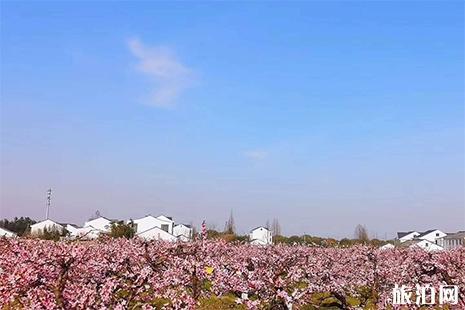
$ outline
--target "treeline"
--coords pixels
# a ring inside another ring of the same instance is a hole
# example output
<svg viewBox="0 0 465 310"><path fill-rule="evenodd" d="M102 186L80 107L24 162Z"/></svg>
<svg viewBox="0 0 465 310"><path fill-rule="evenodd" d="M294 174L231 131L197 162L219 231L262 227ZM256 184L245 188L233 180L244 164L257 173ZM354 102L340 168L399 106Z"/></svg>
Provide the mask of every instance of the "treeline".
<svg viewBox="0 0 465 310"><path fill-rule="evenodd" d="M12 220L5 219L1 220L0 221L0 227L4 228L15 233L19 236L23 236L29 233L30 227L32 225L36 223L36 221L28 217L16 217Z"/></svg>
<svg viewBox="0 0 465 310"><path fill-rule="evenodd" d="M308 235L299 236L295 235L291 236L275 235L273 238L273 244L297 245L301 245L323 247L350 247L356 245L371 245L377 247L393 242L376 239L371 239L367 240L363 239L354 239L344 238L339 240L332 238L326 238ZM234 233L217 231L212 229L206 231L208 239L220 239L229 242L234 242L245 243L249 242L249 235L239 235Z"/></svg>

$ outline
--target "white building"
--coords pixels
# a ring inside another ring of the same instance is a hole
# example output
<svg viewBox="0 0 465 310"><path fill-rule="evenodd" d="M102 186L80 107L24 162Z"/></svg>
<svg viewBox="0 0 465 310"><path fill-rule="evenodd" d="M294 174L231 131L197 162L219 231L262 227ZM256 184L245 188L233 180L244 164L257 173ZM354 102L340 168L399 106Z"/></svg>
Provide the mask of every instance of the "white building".
<svg viewBox="0 0 465 310"><path fill-rule="evenodd" d="M45 229L48 231L56 231L63 232L65 229L65 225L59 223L49 219L46 219L46 220L39 222L30 226L31 230L30 231L31 235L39 235L43 233Z"/></svg>
<svg viewBox="0 0 465 310"><path fill-rule="evenodd" d="M435 243L425 239L421 240L415 239L417 240L413 240L411 246L410 244L411 249L413 247L419 247L427 251L438 251L443 250L443 247L440 246Z"/></svg>
<svg viewBox="0 0 465 310"><path fill-rule="evenodd" d="M171 234L173 234L173 230L174 222L171 218L161 215L157 217L150 215L145 216L145 217L131 221L135 224L136 228L136 233L140 233L146 231L151 228L156 227L157 227Z"/></svg>
<svg viewBox="0 0 465 310"><path fill-rule="evenodd" d="M422 233L416 237L417 239L426 240L432 243L438 244L438 241L444 237L448 235L447 234L437 229L432 229L434 230L429 230Z"/></svg>
<svg viewBox="0 0 465 310"><path fill-rule="evenodd" d="M66 227L66 228L69 233L69 238L74 239L89 240L98 238L101 234L106 232L95 228L91 226L82 227L78 227L74 225L70 224L69 223Z"/></svg>
<svg viewBox="0 0 465 310"><path fill-rule="evenodd" d="M163 229L159 227L155 226L148 229L147 230L136 233L136 236L146 240L161 240L173 242L177 241L177 238L173 235Z"/></svg>
<svg viewBox="0 0 465 310"><path fill-rule="evenodd" d="M384 245L379 248L381 250L387 250L394 249L395 247L393 244L389 243L388 243Z"/></svg>
<svg viewBox="0 0 465 310"><path fill-rule="evenodd" d="M429 230L422 232L415 231L403 232L398 232L397 234L398 238L397 238L400 243L407 242L405 241L425 240L429 241L431 243L439 244L441 239L448 235L447 234L437 229L431 229L433 230Z"/></svg>
<svg viewBox="0 0 465 310"><path fill-rule="evenodd" d="M140 233L148 230L151 228L156 227L161 228L163 223L164 224L163 229L167 232L169 232L169 223L167 223L151 215L148 215L144 217L139 219L132 220L133 223L135 227L136 233ZM131 222L131 220L130 219L127 223Z"/></svg>
<svg viewBox="0 0 465 310"><path fill-rule="evenodd" d="M110 232L111 228L111 224L115 222L115 220L111 220L102 216L99 217L94 219L89 220L85 222L83 227L92 227L103 232Z"/></svg>
<svg viewBox="0 0 465 310"><path fill-rule="evenodd" d="M0 238L4 237L7 238L13 238L17 236L15 233L5 228L0 227Z"/></svg>
<svg viewBox="0 0 465 310"><path fill-rule="evenodd" d="M271 245L272 243L272 232L268 229L264 227L260 226L250 231L249 236L250 243L256 245Z"/></svg>
<svg viewBox="0 0 465 310"><path fill-rule="evenodd" d="M192 240L193 234L193 229L190 225L182 224L178 224L174 226L173 231L173 235L182 241L188 241Z"/></svg>
<svg viewBox="0 0 465 310"><path fill-rule="evenodd" d="M135 227L136 235L146 240L157 240L174 241L178 240L177 236L174 233L174 221L169 217L162 215L155 217L151 215L148 215L140 219L132 220ZM176 232L182 235L185 231L180 227L176 229ZM183 236L180 236L179 240L187 241L187 238ZM128 223L131 222L129 219Z"/></svg>
<svg viewBox="0 0 465 310"><path fill-rule="evenodd" d="M171 217L167 217L163 215L161 215L156 218L161 221L161 225L160 228L165 231L170 232L168 233L173 234L174 222Z"/></svg>

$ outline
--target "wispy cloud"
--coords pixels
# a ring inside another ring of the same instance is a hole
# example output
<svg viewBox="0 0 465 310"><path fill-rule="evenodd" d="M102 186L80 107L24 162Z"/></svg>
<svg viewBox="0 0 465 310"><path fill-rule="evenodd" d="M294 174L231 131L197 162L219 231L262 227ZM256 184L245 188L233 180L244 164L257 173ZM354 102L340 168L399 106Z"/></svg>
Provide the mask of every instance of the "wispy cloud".
<svg viewBox="0 0 465 310"><path fill-rule="evenodd" d="M185 66L177 59L172 50L166 47L156 46L147 46L137 39L132 39L128 41L128 46L133 55L138 59L137 70L146 75L153 83L153 89L148 99L147 104L159 107L171 107L175 105L178 98L186 88L187 88L193 83L193 74L192 70Z"/></svg>
<svg viewBox="0 0 465 310"><path fill-rule="evenodd" d="M243 155L247 158L255 160L261 160L265 159L268 155L268 152L261 150L248 150L244 152Z"/></svg>

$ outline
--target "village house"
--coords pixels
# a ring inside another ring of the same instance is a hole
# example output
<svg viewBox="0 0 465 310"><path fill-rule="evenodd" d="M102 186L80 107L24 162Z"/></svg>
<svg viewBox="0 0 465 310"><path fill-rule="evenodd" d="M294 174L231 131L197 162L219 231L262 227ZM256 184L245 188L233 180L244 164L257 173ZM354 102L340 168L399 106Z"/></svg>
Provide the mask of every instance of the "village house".
<svg viewBox="0 0 465 310"><path fill-rule="evenodd" d="M136 233L136 236L141 238L145 240L160 240L174 242L178 240L174 235L160 228L160 227L155 226L143 231Z"/></svg>
<svg viewBox="0 0 465 310"><path fill-rule="evenodd" d="M4 237L7 238L13 238L17 236L15 233L5 228L0 227L0 238Z"/></svg>
<svg viewBox="0 0 465 310"><path fill-rule="evenodd" d="M403 245L411 248L418 247L426 251L438 251L443 250L443 247L433 242L426 240L416 239L405 242Z"/></svg>
<svg viewBox="0 0 465 310"><path fill-rule="evenodd" d="M166 232L173 235L173 230L174 222L171 218L162 215L155 217L151 215L148 215L139 219L127 221L128 223L132 221L134 225L136 230L136 234L144 232L150 229L150 228L157 227Z"/></svg>
<svg viewBox="0 0 465 310"><path fill-rule="evenodd" d="M444 237L448 235L447 234L437 229L431 229L433 230L428 230L422 233L415 238L417 239L426 240L432 243L438 244L438 241Z"/></svg>
<svg viewBox="0 0 465 310"><path fill-rule="evenodd" d="M181 223L174 226L173 231L173 235L181 241L188 241L192 240L193 236L193 229L190 225L184 224Z"/></svg>
<svg viewBox="0 0 465 310"><path fill-rule="evenodd" d="M249 239L251 244L256 245L271 245L272 243L272 232L268 229L262 226L260 226L251 230L249 234Z"/></svg>
<svg viewBox="0 0 465 310"><path fill-rule="evenodd" d="M175 225L175 223L172 218L162 215L155 217L151 215L148 215L144 217L134 220L128 220L127 223L132 222L135 227L136 236L140 237L146 240L184 241L188 241L192 240L193 230L189 225L183 224L179 224Z"/></svg>
<svg viewBox="0 0 465 310"><path fill-rule="evenodd" d="M427 251L432 251L443 250L442 241L447 234L437 229L433 229L422 232L415 231L403 232L398 232L397 234L398 238L397 239L401 244L401 245L405 247L407 246L412 247L416 246L421 248Z"/></svg>
<svg viewBox="0 0 465 310"><path fill-rule="evenodd" d="M94 219L91 219L85 222L83 227L91 227L103 232L110 232L112 223L118 222L116 221L118 220L111 220L105 217L101 216L98 217Z"/></svg>

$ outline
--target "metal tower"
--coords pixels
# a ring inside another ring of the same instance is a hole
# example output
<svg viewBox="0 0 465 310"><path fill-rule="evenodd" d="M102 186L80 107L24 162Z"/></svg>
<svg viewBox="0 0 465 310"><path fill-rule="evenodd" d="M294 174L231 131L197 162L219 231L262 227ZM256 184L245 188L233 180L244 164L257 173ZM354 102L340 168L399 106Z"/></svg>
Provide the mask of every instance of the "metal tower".
<svg viewBox="0 0 465 310"><path fill-rule="evenodd" d="M49 211L51 203L51 200L52 190L50 187L47 192L47 196L46 209L46 219L49 219Z"/></svg>

